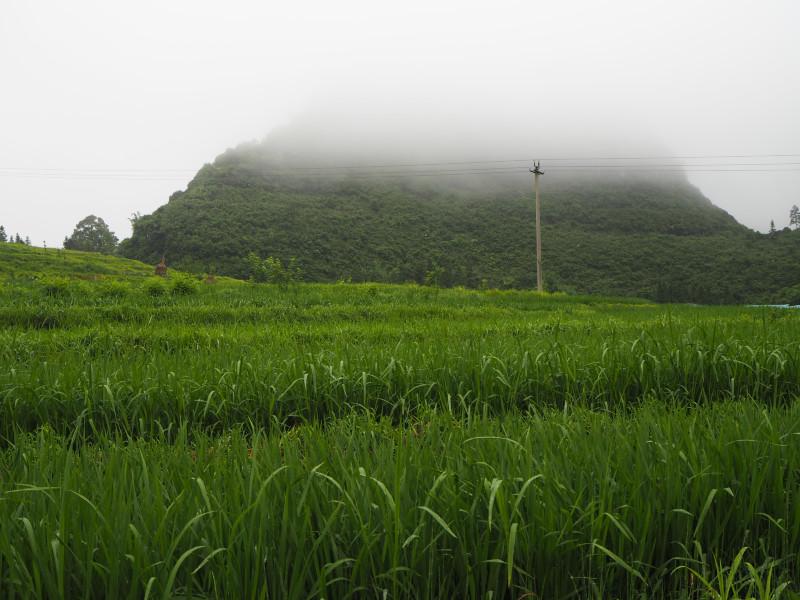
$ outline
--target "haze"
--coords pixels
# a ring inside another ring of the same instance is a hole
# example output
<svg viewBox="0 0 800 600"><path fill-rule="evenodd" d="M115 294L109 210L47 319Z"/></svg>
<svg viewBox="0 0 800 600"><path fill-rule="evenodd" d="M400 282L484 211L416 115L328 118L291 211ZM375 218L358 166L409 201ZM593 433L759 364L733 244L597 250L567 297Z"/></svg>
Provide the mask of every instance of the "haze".
<svg viewBox="0 0 800 600"><path fill-rule="evenodd" d="M787 225L791 204L800 204L800 44L797 40L800 4L792 1L618 2L416 2L219 2L183 1L119 3L94 1L9 3L0 22L0 222L11 232L30 236L35 245L58 246L77 221L91 212L104 218L121 239L131 232L127 218L134 212L150 213L190 180L197 169L232 145L266 136L290 144L352 152L360 148L391 155L438 156L468 159L604 156L746 156L728 163L770 163L762 170L690 171L687 176L715 203L755 230Z"/></svg>

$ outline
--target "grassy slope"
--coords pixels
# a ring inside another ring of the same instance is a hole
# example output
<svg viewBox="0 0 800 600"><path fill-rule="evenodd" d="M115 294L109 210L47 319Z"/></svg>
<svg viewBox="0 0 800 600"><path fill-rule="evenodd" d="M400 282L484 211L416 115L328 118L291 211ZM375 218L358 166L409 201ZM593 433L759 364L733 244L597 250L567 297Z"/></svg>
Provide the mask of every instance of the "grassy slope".
<svg viewBox="0 0 800 600"><path fill-rule="evenodd" d="M154 266L133 259L90 252L59 249L47 249L15 244L0 244L0 281L24 284L24 282L54 280L73 280L115 282L129 286L133 289L140 289L147 281L163 282L167 290L170 278L177 276L183 279L191 277L185 273L170 267L168 273L169 277L164 280L154 277ZM243 283L238 280L222 276L215 278L217 282L237 286ZM74 296L89 290L85 287L73 286Z"/></svg>
<svg viewBox="0 0 800 600"><path fill-rule="evenodd" d="M54 249L46 249L15 244L0 243L0 278L13 279L56 277L123 279L136 279L153 275L153 267L138 261L119 257L81 251Z"/></svg>
<svg viewBox="0 0 800 600"><path fill-rule="evenodd" d="M123 254L152 262L165 250L172 261L186 269L247 276L244 256L251 251L283 258L297 257L308 279L315 282L351 278L355 281L420 282L436 271L443 285L530 287L534 284L532 261L532 210L528 178L505 180L474 178L461 181L402 180L386 181L353 177L315 179L277 173L254 157L234 151L201 170L186 192L174 195L168 204L138 222L133 237L122 245ZM570 180L547 174L543 194L545 272L547 288L572 292L640 296L659 300L718 303L780 301L780 291L800 282L800 232L782 232L771 238L746 229L681 179L640 181L627 178Z"/></svg>

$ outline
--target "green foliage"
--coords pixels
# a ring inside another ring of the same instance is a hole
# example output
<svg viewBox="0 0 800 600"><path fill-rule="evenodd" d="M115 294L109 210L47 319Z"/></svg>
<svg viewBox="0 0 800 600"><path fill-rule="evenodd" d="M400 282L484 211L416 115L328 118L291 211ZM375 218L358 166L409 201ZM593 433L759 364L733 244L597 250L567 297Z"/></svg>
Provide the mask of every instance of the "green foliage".
<svg viewBox="0 0 800 600"><path fill-rule="evenodd" d="M302 272L298 265L295 258L291 258L285 266L280 259L270 256L265 259L261 259L257 254L251 252L247 256L247 263L249 267L250 275L250 280L256 283L270 283L285 286L290 284L299 282L302 278Z"/></svg>
<svg viewBox="0 0 800 600"><path fill-rule="evenodd" d="M4 227L4 226L0 225L0 243L3 243L8 242L8 236Z"/></svg>
<svg viewBox="0 0 800 600"><path fill-rule="evenodd" d="M106 281L99 286L98 293L99 297L104 299L117 300L127 297L131 292L130 285L125 282L117 281Z"/></svg>
<svg viewBox="0 0 800 600"><path fill-rule="evenodd" d="M717 557L713 557L712 564L708 563L707 557L700 557L704 560L691 560L690 562L699 565L700 571L685 564L678 567L689 572L701 585L701 594L714 600L736 600L740 598L777 600L783 596L790 584L790 581L776 582L774 576L776 567L780 561L769 559L762 565L757 566L744 560L750 549L743 546L736 555L729 566L724 565Z"/></svg>
<svg viewBox="0 0 800 600"><path fill-rule="evenodd" d="M52 298L68 298L73 295L74 290L74 286L69 279L58 277L52 277L41 280L42 290L45 296Z"/></svg>
<svg viewBox="0 0 800 600"><path fill-rule="evenodd" d="M173 194L168 204L136 221L132 237L121 244L121 254L154 263L165 249L178 268L203 273L211 263L219 273L244 278L255 272L245 257L250 251L259 256L297 257L308 281L332 282L349 277L355 282L430 283L432 273L440 286L515 288L535 288L533 210L528 176L382 179L351 176L287 175L252 149L231 152L201 170L185 192ZM550 172L542 179L544 271L546 290L645 297L661 301L715 303L764 302L780 289L800 283L800 233L789 231L769 235L752 232L710 202L680 176L645 180L631 176L578 178Z"/></svg>
<svg viewBox="0 0 800 600"><path fill-rule="evenodd" d="M781 290L772 297L771 302L775 304L796 306L800 306L800 284L794 286L788 287Z"/></svg>
<svg viewBox="0 0 800 600"><path fill-rule="evenodd" d="M197 293L199 286L197 280L187 275L177 273L179 274L173 274L170 278L170 291L173 296L189 296Z"/></svg>
<svg viewBox="0 0 800 600"><path fill-rule="evenodd" d="M252 286L223 281L214 286L200 286L192 296L169 295L170 280L153 277L123 298L106 298L104 281L68 281L69 302L31 294L26 285L6 285L0 301L0 392L0 437L11 435L4 424L33 428L47 422L61 431L84 418L100 430L126 423L125 430L141 436L182 424L214 431L248 421L278 428L296 418L306 422L348 415L356 401L362 409L408 422L427 409L442 410L460 417L476 414L500 416L508 412L569 405L593 407L627 406L651 397L670 403L710 403L750 394L770 404L790 403L800 392L800 314L787 309L670 307L608 299L495 290L431 289L419 286L298 284L289 295L276 286ZM86 384L87 365L104 356L91 373L93 384Z"/></svg>
<svg viewBox="0 0 800 600"><path fill-rule="evenodd" d="M167 295L167 285L163 278L158 277L154 277L145 281L143 287L145 294L153 298L161 297Z"/></svg>
<svg viewBox="0 0 800 600"><path fill-rule="evenodd" d="M440 286L442 280L444 276L445 272L444 268L436 265L429 270L424 275L423 285L436 287Z"/></svg>
<svg viewBox="0 0 800 600"><path fill-rule="evenodd" d="M63 244L65 249L76 250L109 254L113 253L117 245L118 239L110 230L104 220L94 215L89 215L80 221L76 226L71 236L65 239Z"/></svg>
<svg viewBox="0 0 800 600"><path fill-rule="evenodd" d="M56 270L37 249L17 248L0 292L0 588L7 598L464 598L792 598L800 578L800 470L800 311L759 307L662 306L637 300L504 290L432 289L415 285L298 283L289 293L277 286L247 284L223 279L188 296L166 294L181 276L81 280L73 276L21 277L17 259ZM51 282L67 296L40 293ZM163 290L156 298L147 291L152 284ZM99 263L121 269L125 260Z"/></svg>
<svg viewBox="0 0 800 600"><path fill-rule="evenodd" d="M6 597L127 598L160 597L227 598L343 598L357 590L376 589L378 597L421 599L456 598L765 598L792 598L786 587L796 581L799 536L794 523L800 507L800 444L776 442L794 438L800 413L797 407L765 409L746 401L676 412L652 403L629 412L551 411L496 420L477 417L464 421L433 413L405 428L357 414L324 427L302 424L281 435L234 431L215 436L181 434L174 442L103 438L92 444L78 444L45 428L31 435L16 435L0 453L3 476L0 480L0 581Z"/></svg>
<svg viewBox="0 0 800 600"><path fill-rule="evenodd" d="M20 246L13 244L0 244L0 275L15 280L28 280L32 278L57 277L115 280L123 279L130 280L152 276L153 267L134 260L88 252Z"/></svg>

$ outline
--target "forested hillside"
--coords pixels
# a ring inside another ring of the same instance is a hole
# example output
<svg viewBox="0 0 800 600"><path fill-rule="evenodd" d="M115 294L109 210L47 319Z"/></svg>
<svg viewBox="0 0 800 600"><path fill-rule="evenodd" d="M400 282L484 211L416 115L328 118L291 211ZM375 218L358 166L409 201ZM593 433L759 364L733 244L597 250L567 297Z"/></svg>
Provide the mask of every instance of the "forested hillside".
<svg viewBox="0 0 800 600"><path fill-rule="evenodd" d="M262 145L228 151L198 173L185 192L175 193L166 205L136 221L132 237L121 244L119 253L154 264L165 253L169 263L181 269L248 277L247 255L251 252L287 260L295 256L307 281L337 280L434 283L445 286L533 287L534 217L530 178L524 167L517 173L440 176L354 171L309 171L270 155ZM658 300L713 303L793 301L791 287L800 283L800 232L783 231L770 235L753 232L711 203L679 173L649 177L639 173L573 176L552 171L542 178L544 273L548 290L640 296Z"/></svg>

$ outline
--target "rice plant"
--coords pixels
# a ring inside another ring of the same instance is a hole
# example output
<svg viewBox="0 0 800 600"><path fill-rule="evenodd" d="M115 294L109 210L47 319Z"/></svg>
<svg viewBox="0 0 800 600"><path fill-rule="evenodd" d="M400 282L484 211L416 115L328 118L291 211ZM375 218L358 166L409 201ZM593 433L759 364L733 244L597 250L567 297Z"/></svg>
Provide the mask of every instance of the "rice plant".
<svg viewBox="0 0 800 600"><path fill-rule="evenodd" d="M192 293L150 294L151 282L142 280L60 282L54 295L48 282L14 281L0 289L0 596L11 598L313 598L796 598L800 556L800 319L794 312L770 308L665 306L609 298L557 297L529 293L430 289L415 286L191 284Z"/></svg>
<svg viewBox="0 0 800 600"><path fill-rule="evenodd" d="M173 441L103 438L86 445L47 429L16 436L2 453L0 492L0 581L3 597L196 597L287 598L367 596L405 598L476 597L718 597L733 598L732 590L747 591L749 597L777 597L798 579L800 538L800 408L764 408L754 401L723 402L710 407L674 408L652 401L624 414L577 409L543 412L537 416L460 420L433 413L405 428L365 416L352 416L325 424L301 425L284 434L238 429L214 437L180 430Z"/></svg>

